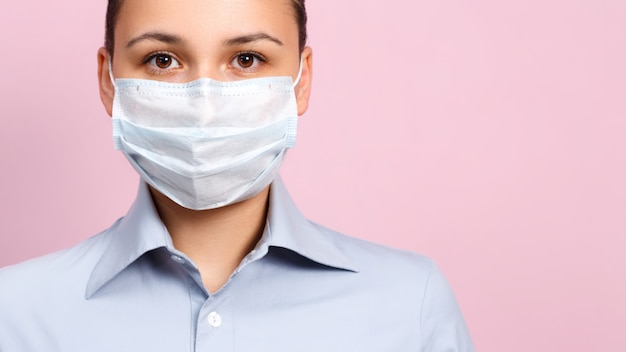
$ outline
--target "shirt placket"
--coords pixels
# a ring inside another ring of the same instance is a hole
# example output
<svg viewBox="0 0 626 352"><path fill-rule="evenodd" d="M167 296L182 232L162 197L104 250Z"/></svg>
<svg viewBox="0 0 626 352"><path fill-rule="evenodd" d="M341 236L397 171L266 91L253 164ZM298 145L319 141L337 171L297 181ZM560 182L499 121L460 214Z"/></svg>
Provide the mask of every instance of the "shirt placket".
<svg viewBox="0 0 626 352"><path fill-rule="evenodd" d="M191 306L191 314L190 318L195 327L191 332L191 336L193 348L192 351L216 351L225 352L234 351L232 312L228 303L228 284L215 294L210 294L203 286L201 277L199 272L193 263L181 253L175 252L171 255L172 260L181 266L187 273L188 282Z"/></svg>
<svg viewBox="0 0 626 352"><path fill-rule="evenodd" d="M230 352L235 350L234 343L234 323L232 311L226 292L220 292L209 297L202 306L198 315L196 330L195 345L195 351L209 351Z"/></svg>

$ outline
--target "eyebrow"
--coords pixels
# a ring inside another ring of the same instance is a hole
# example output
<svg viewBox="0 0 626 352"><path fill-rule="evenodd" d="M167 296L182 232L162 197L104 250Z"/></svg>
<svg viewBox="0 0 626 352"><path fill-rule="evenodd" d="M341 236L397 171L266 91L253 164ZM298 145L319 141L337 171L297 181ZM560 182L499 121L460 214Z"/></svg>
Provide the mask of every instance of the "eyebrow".
<svg viewBox="0 0 626 352"><path fill-rule="evenodd" d="M126 47L129 48L141 41L146 40L154 40L162 42L169 44L173 44L177 45L182 44L183 40L181 37L171 34L160 32L147 32L132 39L127 43Z"/></svg>
<svg viewBox="0 0 626 352"><path fill-rule="evenodd" d="M224 45L231 46L246 44L262 40L268 40L281 46L285 45L279 39L268 34L263 32L256 32L258 33L249 34L229 39L224 41Z"/></svg>

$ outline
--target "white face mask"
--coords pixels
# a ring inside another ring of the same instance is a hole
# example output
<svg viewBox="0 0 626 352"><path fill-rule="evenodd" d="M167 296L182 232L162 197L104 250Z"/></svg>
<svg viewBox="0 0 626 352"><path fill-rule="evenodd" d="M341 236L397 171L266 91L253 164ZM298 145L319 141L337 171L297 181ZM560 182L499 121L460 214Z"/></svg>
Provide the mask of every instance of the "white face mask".
<svg viewBox="0 0 626 352"><path fill-rule="evenodd" d="M302 66L295 83L288 77L270 77L228 82L221 82L206 78L187 83L174 83L137 79L111 79L115 87L112 117L115 148L121 150L146 183L183 207L196 210L212 209L241 201L255 196L274 180L283 161L286 149L294 147L297 127L297 106L294 89L300 78Z"/></svg>

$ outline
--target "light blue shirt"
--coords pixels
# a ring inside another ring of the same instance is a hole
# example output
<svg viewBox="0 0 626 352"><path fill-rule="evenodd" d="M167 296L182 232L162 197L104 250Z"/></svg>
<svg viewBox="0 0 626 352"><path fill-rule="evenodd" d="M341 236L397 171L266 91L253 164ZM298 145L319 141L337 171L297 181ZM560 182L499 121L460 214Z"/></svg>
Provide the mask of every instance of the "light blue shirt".
<svg viewBox="0 0 626 352"><path fill-rule="evenodd" d="M0 352L121 352L125 351L176 352L188 351L245 352L257 351L278 352L330 352L473 351L471 340L452 291L432 261L420 255L388 248L339 234L306 220L295 207L281 182L277 179L272 186L267 226L258 245L242 262L221 290L211 294L204 288L199 272L191 260L173 247L169 234L156 212L146 185L142 183L136 201L125 217L119 220L109 229L69 249L0 270Z"/></svg>

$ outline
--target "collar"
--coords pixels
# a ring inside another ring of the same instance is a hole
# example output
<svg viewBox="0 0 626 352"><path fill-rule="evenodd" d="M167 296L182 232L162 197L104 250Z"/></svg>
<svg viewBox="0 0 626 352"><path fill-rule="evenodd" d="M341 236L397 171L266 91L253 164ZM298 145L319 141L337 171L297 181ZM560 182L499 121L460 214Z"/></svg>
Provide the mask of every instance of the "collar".
<svg viewBox="0 0 626 352"><path fill-rule="evenodd" d="M267 225L265 233L259 244L263 245L266 240L268 246L280 247L288 249L317 263L330 267L356 272L358 271L354 263L335 245L336 233L307 220L296 206L289 195L281 179L277 177L270 188L270 204Z"/></svg>
<svg viewBox="0 0 626 352"><path fill-rule="evenodd" d="M164 247L173 253L180 253L174 247L170 236L159 216L152 200L147 184L141 181L135 201L126 215L108 230L111 237L110 243L93 270L86 289L86 299L90 298L102 287L144 254L155 249ZM271 186L269 207L266 229L256 248L280 247L288 249L317 263L334 268L357 272L355 265L340 249L335 246L333 233L309 221L299 212L288 193L281 179L278 176ZM266 251L257 251L259 254Z"/></svg>
<svg viewBox="0 0 626 352"><path fill-rule="evenodd" d="M93 270L86 289L86 298L88 299L113 278L132 263L147 252L159 248L164 247L173 249L173 244L170 236L165 226L160 219L151 197L147 184L141 181L136 199L126 215L108 230L111 241Z"/></svg>

